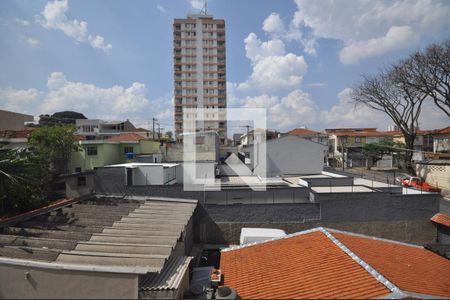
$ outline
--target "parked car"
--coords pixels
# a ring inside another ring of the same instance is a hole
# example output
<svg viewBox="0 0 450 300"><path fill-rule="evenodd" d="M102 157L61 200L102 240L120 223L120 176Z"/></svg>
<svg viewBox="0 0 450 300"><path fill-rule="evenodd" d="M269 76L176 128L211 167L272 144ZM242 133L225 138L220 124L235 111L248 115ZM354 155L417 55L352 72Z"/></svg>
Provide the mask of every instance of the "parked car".
<svg viewBox="0 0 450 300"><path fill-rule="evenodd" d="M401 178L400 182L403 186L408 187L410 187L429 192L437 192L437 193L441 192L441 188L435 187L424 181L422 178L418 177L409 176L407 177Z"/></svg>

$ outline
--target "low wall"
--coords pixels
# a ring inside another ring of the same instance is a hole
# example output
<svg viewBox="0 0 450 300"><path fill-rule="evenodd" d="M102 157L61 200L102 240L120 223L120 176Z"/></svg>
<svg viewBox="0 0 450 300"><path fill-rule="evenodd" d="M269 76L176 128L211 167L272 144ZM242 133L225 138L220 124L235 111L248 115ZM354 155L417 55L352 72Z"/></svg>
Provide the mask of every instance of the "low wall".
<svg viewBox="0 0 450 300"><path fill-rule="evenodd" d="M345 222L386 221L417 220L428 221L433 215L439 211L439 206L440 196L435 194L420 195L401 195L382 193L367 193L356 198L344 197L321 202L322 212L322 220L328 222Z"/></svg>
<svg viewBox="0 0 450 300"><path fill-rule="evenodd" d="M417 175L425 179L425 181L432 185L436 186L442 189L443 193L450 195L450 162L449 165L440 164L442 165L434 164L424 164L416 163L416 169Z"/></svg>
<svg viewBox="0 0 450 300"><path fill-rule="evenodd" d="M391 221L351 222L344 222L340 223L332 222L307 222L303 223L299 222L272 223L266 222L265 223L259 222L255 223L247 222L243 223L219 222L215 223L215 227L206 232L212 236L206 236L205 242L213 244L239 244L240 231L243 227L264 228L273 228L285 230L288 234L313 228L320 226L357 233L409 243L421 245L435 241L436 235L436 230L430 221L408 220L402 221Z"/></svg>
<svg viewBox="0 0 450 300"><path fill-rule="evenodd" d="M6 299L10 298L21 299L31 298L38 299L75 299L73 298L106 299L112 298L119 299L138 299L138 274L124 274L80 271L76 271L60 269L48 269L36 267L13 265L9 265L2 263L0 266L0 298Z"/></svg>
<svg viewBox="0 0 450 300"><path fill-rule="evenodd" d="M279 228L291 233L319 226L334 228L407 242L419 243L417 244L432 242L436 236L436 229L429 220L439 209L439 195L430 194L426 195L393 195L381 193L369 193L372 197L360 198L342 198L315 203L265 204L230 205L200 205L195 216L194 234L196 240L203 243L218 244L238 244L241 227L251 227Z"/></svg>
<svg viewBox="0 0 450 300"><path fill-rule="evenodd" d="M335 178L301 178L300 181L302 181L306 182L308 187L313 187L334 186L351 186L353 183L353 177L337 177Z"/></svg>
<svg viewBox="0 0 450 300"><path fill-rule="evenodd" d="M93 173L89 173L85 172L87 173L74 174L65 177L65 185L66 189L65 193L67 198L75 198L87 195L92 193L94 189L94 178Z"/></svg>

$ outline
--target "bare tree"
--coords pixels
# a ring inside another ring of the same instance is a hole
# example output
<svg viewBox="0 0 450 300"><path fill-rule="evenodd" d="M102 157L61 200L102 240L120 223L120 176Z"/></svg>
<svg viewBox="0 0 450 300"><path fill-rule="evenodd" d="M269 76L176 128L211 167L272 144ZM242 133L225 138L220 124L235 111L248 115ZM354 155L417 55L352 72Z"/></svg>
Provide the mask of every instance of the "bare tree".
<svg viewBox="0 0 450 300"><path fill-rule="evenodd" d="M362 82L352 90L352 98L356 104L363 104L375 110L381 111L387 114L392 120L395 125L397 125L404 137L406 149L413 150L418 128L418 123L423 101L427 96L427 94L405 84L400 79L399 74L399 69L402 65L389 68L382 71L377 76L364 76ZM415 174L415 171L412 165L412 161L413 151L406 151L404 158L405 166L408 172Z"/></svg>
<svg viewBox="0 0 450 300"><path fill-rule="evenodd" d="M396 74L396 80L419 92L427 94L434 102L436 106L440 108L449 118L450 116L450 39L440 44L434 44L430 46L423 51L418 51L409 56L407 59L401 61L393 67Z"/></svg>

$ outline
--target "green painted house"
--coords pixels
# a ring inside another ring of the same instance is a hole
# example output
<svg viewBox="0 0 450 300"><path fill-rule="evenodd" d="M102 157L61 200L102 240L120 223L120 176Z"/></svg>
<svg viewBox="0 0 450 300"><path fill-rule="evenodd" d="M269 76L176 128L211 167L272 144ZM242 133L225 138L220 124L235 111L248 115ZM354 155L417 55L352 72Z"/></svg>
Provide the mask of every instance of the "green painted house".
<svg viewBox="0 0 450 300"><path fill-rule="evenodd" d="M133 156L156 154L160 154L160 144L158 141L148 140L137 134L129 134L118 135L106 140L82 140L78 142L80 146L81 150L73 153L69 162L69 170L72 172L80 172L88 170L92 170L97 167L102 167L106 165L117 164L128 162L133 160L127 159L127 153L133 153Z"/></svg>

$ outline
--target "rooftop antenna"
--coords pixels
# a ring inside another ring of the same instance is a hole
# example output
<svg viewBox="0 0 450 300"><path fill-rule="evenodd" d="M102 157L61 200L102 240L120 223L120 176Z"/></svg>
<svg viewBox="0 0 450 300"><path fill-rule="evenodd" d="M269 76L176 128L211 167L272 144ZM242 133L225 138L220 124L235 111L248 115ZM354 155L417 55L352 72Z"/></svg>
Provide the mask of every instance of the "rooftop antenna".
<svg viewBox="0 0 450 300"><path fill-rule="evenodd" d="M200 12L200 14L208 15L207 14L207 0L205 0L204 5Z"/></svg>

